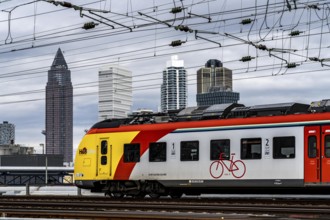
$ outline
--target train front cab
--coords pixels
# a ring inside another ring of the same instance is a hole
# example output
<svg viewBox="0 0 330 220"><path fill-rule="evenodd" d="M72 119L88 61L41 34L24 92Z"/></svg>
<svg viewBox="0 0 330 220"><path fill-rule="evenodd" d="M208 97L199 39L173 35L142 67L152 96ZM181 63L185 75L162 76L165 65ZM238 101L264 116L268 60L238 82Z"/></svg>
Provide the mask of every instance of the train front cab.
<svg viewBox="0 0 330 220"><path fill-rule="evenodd" d="M304 151L304 178L305 186L326 186L330 187L330 125L326 125L324 126L306 126L304 129L304 144L305 142Z"/></svg>
<svg viewBox="0 0 330 220"><path fill-rule="evenodd" d="M113 175L112 164L112 145L107 137L98 138L97 135L86 135L81 142L77 151L75 162L75 182L78 187L99 191L104 187L100 185L100 181L105 180L111 179ZM97 141L97 144L94 142Z"/></svg>

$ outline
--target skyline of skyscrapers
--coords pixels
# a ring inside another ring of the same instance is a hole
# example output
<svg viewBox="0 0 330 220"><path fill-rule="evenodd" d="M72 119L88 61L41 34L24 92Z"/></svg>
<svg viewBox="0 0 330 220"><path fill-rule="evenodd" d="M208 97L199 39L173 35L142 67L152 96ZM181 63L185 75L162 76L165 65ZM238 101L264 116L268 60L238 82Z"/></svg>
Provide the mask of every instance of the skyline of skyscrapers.
<svg viewBox="0 0 330 220"><path fill-rule="evenodd" d="M232 70L224 67L223 66L221 61L215 59L211 59L206 62L205 67L201 68L197 71L197 89L196 100L198 106L205 106L217 104L233 103L237 103L239 99L239 93L233 92L232 77Z"/></svg>
<svg viewBox="0 0 330 220"><path fill-rule="evenodd" d="M173 55L175 56L171 56L171 60L167 61L165 70L163 72L163 79L161 87L161 111L166 112L170 110L175 110L185 108L187 105L187 88L186 75L186 71L184 67L184 60L179 60L177 55Z"/></svg>
<svg viewBox="0 0 330 220"><path fill-rule="evenodd" d="M118 118L123 118L127 117L132 110L132 72L125 68L120 66L112 65L100 67L98 75L99 75L99 90L98 97L99 95L98 106L98 119L99 121L107 119Z"/></svg>
<svg viewBox="0 0 330 220"><path fill-rule="evenodd" d="M45 136L46 134L46 154L60 154L64 155L64 161L69 163L73 161L73 90L71 80L71 73L65 60L61 49L59 48L55 56L54 60L48 73L48 81L46 87L46 111L45 115L46 127Z"/></svg>
<svg viewBox="0 0 330 220"><path fill-rule="evenodd" d="M63 154L65 158L65 162L71 162L73 152L73 90L71 80L71 74L60 47L56 54L48 74L48 80L46 88L46 127L45 132L46 138L45 154ZM113 65L100 67L98 74L99 78L99 83L98 120L102 120L112 118L123 118L132 112L133 101L132 98L132 72L123 67ZM206 62L205 67L201 68L197 71L197 89L196 100L198 106L202 106L226 103L237 103L240 94L232 91L232 71L222 65L220 60L211 59ZM163 71L163 79L161 87L161 110L165 112L172 110L182 109L187 107L187 72L184 67L184 60L179 60L178 56L176 55L166 62L166 67Z"/></svg>

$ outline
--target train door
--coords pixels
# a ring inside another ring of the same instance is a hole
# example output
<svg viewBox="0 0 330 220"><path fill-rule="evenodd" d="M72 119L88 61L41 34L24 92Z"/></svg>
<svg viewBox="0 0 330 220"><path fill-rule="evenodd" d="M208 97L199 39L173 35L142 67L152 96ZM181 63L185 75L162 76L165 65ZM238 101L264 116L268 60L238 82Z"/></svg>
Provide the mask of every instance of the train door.
<svg viewBox="0 0 330 220"><path fill-rule="evenodd" d="M330 126L322 126L322 146L321 153L322 151L321 158L321 181L325 183L330 183Z"/></svg>
<svg viewBox="0 0 330 220"><path fill-rule="evenodd" d="M108 177L112 175L111 172L111 144L109 147L108 139L100 139L97 148L97 176L101 178L101 177L104 178Z"/></svg>
<svg viewBox="0 0 330 220"><path fill-rule="evenodd" d="M304 154L304 179L305 183L330 183L330 126L309 126L305 128L305 136L304 141L305 145Z"/></svg>

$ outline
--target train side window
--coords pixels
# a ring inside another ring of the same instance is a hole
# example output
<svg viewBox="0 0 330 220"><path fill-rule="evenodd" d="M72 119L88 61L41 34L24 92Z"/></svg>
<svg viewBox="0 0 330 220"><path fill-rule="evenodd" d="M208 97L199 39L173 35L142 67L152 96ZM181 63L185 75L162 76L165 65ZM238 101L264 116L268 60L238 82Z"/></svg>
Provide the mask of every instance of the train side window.
<svg viewBox="0 0 330 220"><path fill-rule="evenodd" d="M199 142L197 141L182 141L181 144L181 153L180 157L181 161L198 161L199 159Z"/></svg>
<svg viewBox="0 0 330 220"><path fill-rule="evenodd" d="M261 149L262 143L261 138L247 138L245 139L241 139L241 159L261 159Z"/></svg>
<svg viewBox="0 0 330 220"><path fill-rule="evenodd" d="M326 135L325 138L324 144L325 150L324 148L325 152L325 157L330 158L330 135Z"/></svg>
<svg viewBox="0 0 330 220"><path fill-rule="evenodd" d="M152 162L162 162L166 161L166 142L157 142L153 143L150 143L149 146L149 161Z"/></svg>
<svg viewBox="0 0 330 220"><path fill-rule="evenodd" d="M289 136L285 137L274 137L273 140L273 158L276 159L295 158L295 137L293 136Z"/></svg>
<svg viewBox="0 0 330 220"><path fill-rule="evenodd" d="M220 140L211 140L210 145L210 160L216 160L223 159L228 160L230 156L230 140L228 139L224 139ZM221 154L221 159L220 157Z"/></svg>
<svg viewBox="0 0 330 220"><path fill-rule="evenodd" d="M140 144L136 144L138 143L134 144L124 144L124 161L125 163L134 162L140 162Z"/></svg>
<svg viewBox="0 0 330 220"><path fill-rule="evenodd" d="M108 149L108 145L106 140L102 140L104 141L101 141L101 154L107 154Z"/></svg>
<svg viewBox="0 0 330 220"><path fill-rule="evenodd" d="M308 139L308 157L311 158L316 158L317 156L317 141L316 136L309 136Z"/></svg>

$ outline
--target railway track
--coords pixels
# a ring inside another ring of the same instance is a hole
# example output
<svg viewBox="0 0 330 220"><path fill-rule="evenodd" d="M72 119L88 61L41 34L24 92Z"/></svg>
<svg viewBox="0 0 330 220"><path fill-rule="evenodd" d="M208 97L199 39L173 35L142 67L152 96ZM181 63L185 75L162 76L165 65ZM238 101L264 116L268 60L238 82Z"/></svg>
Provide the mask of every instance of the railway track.
<svg viewBox="0 0 330 220"><path fill-rule="evenodd" d="M2 196L0 199L0 214L4 217L28 217L51 218L58 218L113 219L215 219L219 219L223 218L230 219L241 219L254 217L260 219L293 218L301 218L330 219L330 200L314 200L280 199L275 200L269 199L220 199L216 198L208 199L182 199L178 200L164 199L120 199L122 200L107 199L100 197L92 197L32 196L22 196L6 197Z"/></svg>

